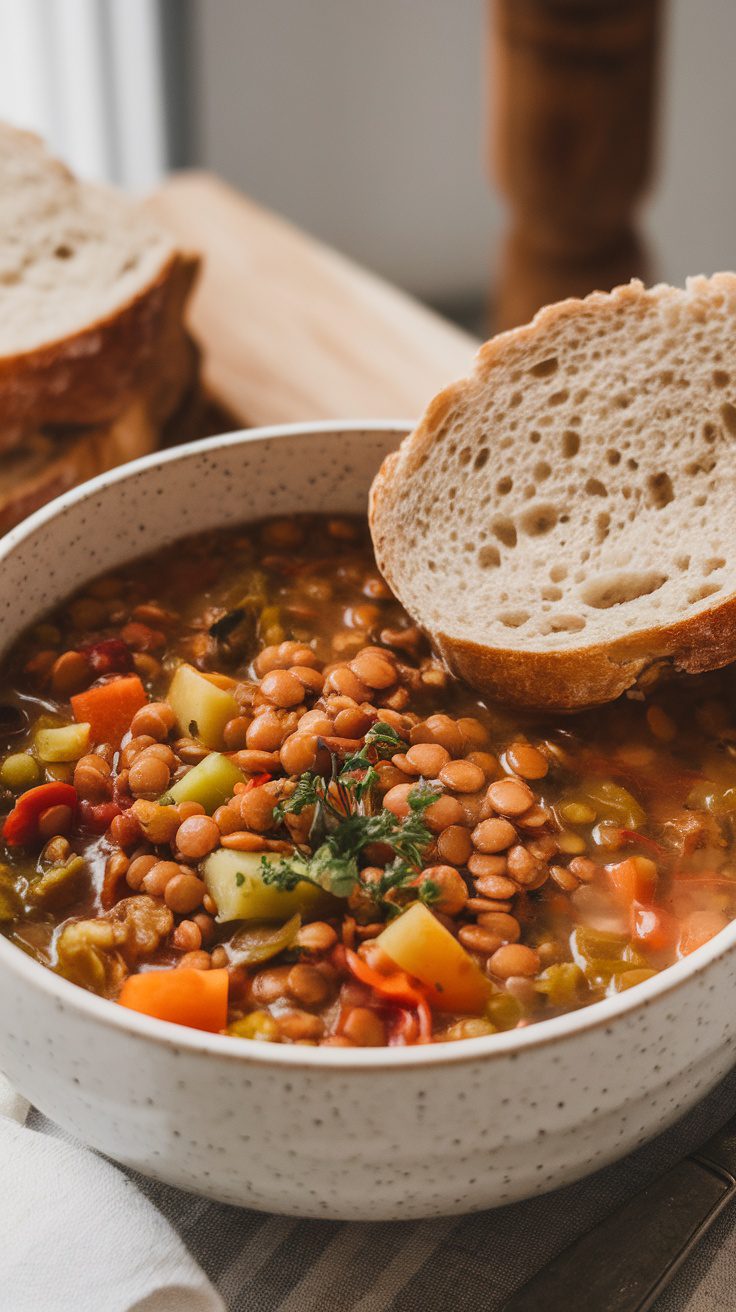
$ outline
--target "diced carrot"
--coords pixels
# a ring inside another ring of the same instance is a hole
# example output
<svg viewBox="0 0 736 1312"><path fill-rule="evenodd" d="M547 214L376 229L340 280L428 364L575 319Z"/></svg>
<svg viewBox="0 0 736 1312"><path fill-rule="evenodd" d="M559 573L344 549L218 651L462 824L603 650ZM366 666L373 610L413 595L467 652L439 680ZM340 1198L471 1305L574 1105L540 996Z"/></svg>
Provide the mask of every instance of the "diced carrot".
<svg viewBox="0 0 736 1312"><path fill-rule="evenodd" d="M131 976L124 983L118 1001L124 1007L167 1021L210 1032L219 1032L227 1024L228 974L226 969L199 970L184 967L176 969L153 971Z"/></svg>
<svg viewBox="0 0 736 1312"><path fill-rule="evenodd" d="M655 863L647 857L635 856L606 867L609 885L617 900L627 905L634 903L648 905L653 901L657 879L657 869Z"/></svg>
<svg viewBox="0 0 736 1312"><path fill-rule="evenodd" d="M70 702L76 722L88 722L90 726L90 738L93 743L109 743L117 749L123 736L127 732L134 715L147 701L146 693L138 675L126 675L92 687L71 697Z"/></svg>
<svg viewBox="0 0 736 1312"><path fill-rule="evenodd" d="M677 941L678 933L677 923L673 916L659 907L632 902L631 911L631 930L634 943L654 952L659 952L671 947Z"/></svg>
<svg viewBox="0 0 736 1312"><path fill-rule="evenodd" d="M52 807L65 806L76 812L78 801L77 791L72 785L59 781L52 781L37 786L23 793L5 820L1 834L9 846L27 845L39 840L39 820L42 813Z"/></svg>

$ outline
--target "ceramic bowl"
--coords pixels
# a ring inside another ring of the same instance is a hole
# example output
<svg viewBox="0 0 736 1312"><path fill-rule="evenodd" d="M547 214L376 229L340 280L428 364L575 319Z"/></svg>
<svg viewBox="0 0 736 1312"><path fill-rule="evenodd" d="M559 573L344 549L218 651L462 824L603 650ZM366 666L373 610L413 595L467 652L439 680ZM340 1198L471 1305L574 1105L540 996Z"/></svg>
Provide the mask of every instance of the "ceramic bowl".
<svg viewBox="0 0 736 1312"><path fill-rule="evenodd" d="M0 937L0 1065L22 1094L67 1130L114 1159L154 1177L229 1203L301 1216L347 1219L417 1218L468 1211L516 1200L571 1181L622 1155L664 1128L715 1084L735 1059L736 923L692 956L635 989L577 1012L511 1033L425 1048L348 1050L269 1045L196 1032L126 1011L59 978ZM4 643L87 579L193 531L294 511L362 511L379 461L403 434L399 425L286 427L235 434L150 457L96 479L52 503L0 542L0 610Z"/></svg>

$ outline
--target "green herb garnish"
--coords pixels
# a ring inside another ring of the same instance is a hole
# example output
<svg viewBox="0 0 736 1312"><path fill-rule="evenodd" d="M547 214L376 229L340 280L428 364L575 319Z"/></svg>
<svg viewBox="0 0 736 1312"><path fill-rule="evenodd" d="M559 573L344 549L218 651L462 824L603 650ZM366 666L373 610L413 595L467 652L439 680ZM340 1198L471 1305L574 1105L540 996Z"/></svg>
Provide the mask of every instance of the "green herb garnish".
<svg viewBox="0 0 736 1312"><path fill-rule="evenodd" d="M359 859L364 848L375 843L385 844L394 851L394 859L378 885L365 885L370 896L380 902L389 890L413 881L422 862L422 854L431 840L431 834L423 820L423 812L437 797L437 790L420 779L409 796L410 814L402 821L387 810L371 811L371 793L377 778L374 766L378 760L390 758L405 747L405 743L391 726L379 721L367 732L362 748L340 764L333 753L330 781L312 772L302 773L293 792L274 809L275 818L281 822L287 814L300 815L307 807L314 806L315 812L309 836L314 849L311 856L295 855L276 862L262 860L262 879L288 892L304 879L342 898L348 898L360 881Z"/></svg>

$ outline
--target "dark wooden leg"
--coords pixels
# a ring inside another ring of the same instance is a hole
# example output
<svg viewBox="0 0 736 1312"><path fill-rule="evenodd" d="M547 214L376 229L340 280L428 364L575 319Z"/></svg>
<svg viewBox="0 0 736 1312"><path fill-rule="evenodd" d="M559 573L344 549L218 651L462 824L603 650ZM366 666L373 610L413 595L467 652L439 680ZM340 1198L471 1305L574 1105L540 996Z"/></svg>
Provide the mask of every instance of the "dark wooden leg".
<svg viewBox="0 0 736 1312"><path fill-rule="evenodd" d="M511 207L511 228L504 245L496 295L496 327L503 328L528 320L540 305L571 295L583 295L596 288L606 289L635 275L646 276L646 255L635 228L636 207L650 179L654 145L657 60L662 0L490 0L491 84L494 128L493 161L495 176Z"/></svg>

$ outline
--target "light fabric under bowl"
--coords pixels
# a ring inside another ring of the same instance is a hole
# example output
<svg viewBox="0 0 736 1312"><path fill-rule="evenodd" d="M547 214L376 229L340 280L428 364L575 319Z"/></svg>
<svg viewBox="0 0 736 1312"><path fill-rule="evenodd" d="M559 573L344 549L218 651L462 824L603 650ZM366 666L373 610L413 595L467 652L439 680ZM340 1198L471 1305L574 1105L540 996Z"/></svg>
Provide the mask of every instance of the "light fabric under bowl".
<svg viewBox="0 0 736 1312"><path fill-rule="evenodd" d="M0 1068L46 1115L109 1156L157 1178L232 1203L303 1216L379 1219L423 1217L482 1208L545 1191L600 1167L663 1129L715 1084L733 1062L736 927L732 925L708 945L655 979L604 1003L509 1034L425 1048L346 1050L260 1044L193 1032L123 1010L61 980L0 937ZM138 462L86 484L37 514L0 543L0 609L5 647L30 622L88 579L190 532L279 513L364 511L372 474L406 429L398 425L286 427L231 435Z"/></svg>

